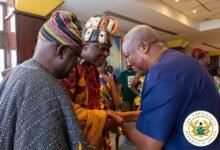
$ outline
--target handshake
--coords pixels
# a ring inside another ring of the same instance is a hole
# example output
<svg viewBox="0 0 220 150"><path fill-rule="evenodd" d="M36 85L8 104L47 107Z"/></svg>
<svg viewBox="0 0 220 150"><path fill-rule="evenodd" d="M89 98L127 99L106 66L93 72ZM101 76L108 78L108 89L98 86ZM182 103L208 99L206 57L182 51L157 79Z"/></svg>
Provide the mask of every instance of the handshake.
<svg viewBox="0 0 220 150"><path fill-rule="evenodd" d="M106 113L107 118L106 121L106 128L104 128L112 131L110 132L117 133L121 133L121 131L118 127L122 126L123 123L128 122L136 122L140 113L140 111L135 111L123 112L107 110Z"/></svg>
<svg viewBox="0 0 220 150"><path fill-rule="evenodd" d="M105 138L108 137L109 131L113 132L111 133L122 134L122 130L124 135L125 134L127 130L124 128L126 122L136 122L138 117L140 113L140 111L135 111L123 112L107 110L105 111L106 115L106 119L104 129L102 128L104 130L101 130L101 135L97 134L97 130L93 130L95 131L93 132L90 131L91 134L85 138L87 138L87 143L90 145L97 147L97 149L102 149L99 147L103 147L103 143L105 143ZM98 122L96 122L96 128L98 124ZM96 134L93 134L94 133Z"/></svg>

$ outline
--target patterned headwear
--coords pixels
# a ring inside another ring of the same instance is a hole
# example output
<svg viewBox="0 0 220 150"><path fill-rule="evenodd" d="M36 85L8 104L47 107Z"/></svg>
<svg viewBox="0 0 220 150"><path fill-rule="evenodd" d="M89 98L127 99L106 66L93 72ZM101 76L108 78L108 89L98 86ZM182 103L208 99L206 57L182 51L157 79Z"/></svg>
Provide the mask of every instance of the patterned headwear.
<svg viewBox="0 0 220 150"><path fill-rule="evenodd" d="M118 31L119 25L118 21L114 19L110 16L104 15L106 16L100 16L96 15L98 16L91 17L88 21L85 26L85 28L83 31L83 38L85 42L99 43L109 45L111 45L111 35Z"/></svg>
<svg viewBox="0 0 220 150"><path fill-rule="evenodd" d="M199 48L195 48L192 52L192 57L196 59L199 59L204 58L207 54L208 53Z"/></svg>
<svg viewBox="0 0 220 150"><path fill-rule="evenodd" d="M38 37L42 40L47 40L52 42L56 42L58 45L61 44L73 46L77 46L81 47L83 46L82 37L81 38L82 32L82 28L79 20L78 17L71 12L65 11L57 11L53 13L51 17L41 28Z"/></svg>

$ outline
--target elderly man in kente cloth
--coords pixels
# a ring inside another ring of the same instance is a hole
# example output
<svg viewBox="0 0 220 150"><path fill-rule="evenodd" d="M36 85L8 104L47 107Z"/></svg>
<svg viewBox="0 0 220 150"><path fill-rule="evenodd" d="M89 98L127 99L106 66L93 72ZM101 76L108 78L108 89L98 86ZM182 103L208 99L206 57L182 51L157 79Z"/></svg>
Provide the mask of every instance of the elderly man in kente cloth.
<svg viewBox="0 0 220 150"><path fill-rule="evenodd" d="M105 61L110 52L111 42L111 37L118 29L118 22L110 16L94 16L89 19L85 26L85 28L83 31L83 38L85 42L84 47L81 54L82 59L80 63L75 67L73 69L68 78L64 79L62 82L68 90L71 96L72 103L75 103L74 107L78 118L83 128L84 134L86 137L88 144L97 147L102 141L102 133L106 123L106 117L107 111L101 110L100 95L100 84L99 75L98 71L96 67L100 67Z"/></svg>
<svg viewBox="0 0 220 150"><path fill-rule="evenodd" d="M0 84L0 150L10 150L15 149L26 150L33 149L50 150L63 149L67 150L86 149L86 143L75 113L72 109L72 105L68 93L64 87L59 83L57 79L61 79L67 77L72 68L77 63L77 58L80 54L82 49L81 26L77 16L70 12L59 11L54 13L50 19L44 24L40 30L38 40L33 58L24 62L14 69L10 75Z"/></svg>

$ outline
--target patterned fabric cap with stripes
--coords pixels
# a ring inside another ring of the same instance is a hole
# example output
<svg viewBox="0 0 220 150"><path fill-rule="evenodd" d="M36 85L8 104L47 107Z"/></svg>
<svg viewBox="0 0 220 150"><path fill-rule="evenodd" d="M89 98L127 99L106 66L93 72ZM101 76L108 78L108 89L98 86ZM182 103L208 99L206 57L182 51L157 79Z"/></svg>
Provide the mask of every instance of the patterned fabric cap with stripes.
<svg viewBox="0 0 220 150"><path fill-rule="evenodd" d="M40 29L38 37L42 40L47 40L52 42L56 42L58 45L61 44L72 46L75 46L82 47L83 45L82 33L82 29L81 24L77 16L72 13L73 12L63 11L57 11L53 13L51 17Z"/></svg>

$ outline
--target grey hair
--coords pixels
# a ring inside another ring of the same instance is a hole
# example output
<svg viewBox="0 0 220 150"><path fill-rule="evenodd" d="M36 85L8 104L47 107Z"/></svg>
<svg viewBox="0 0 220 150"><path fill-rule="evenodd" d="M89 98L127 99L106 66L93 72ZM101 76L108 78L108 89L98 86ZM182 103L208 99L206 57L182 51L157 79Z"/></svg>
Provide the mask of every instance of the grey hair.
<svg viewBox="0 0 220 150"><path fill-rule="evenodd" d="M130 40L134 43L144 42L145 41L151 43L157 43L155 42L159 41L159 36L157 32L152 28L146 25L139 25L133 28L125 35L124 40L128 39L126 38L132 39Z"/></svg>

